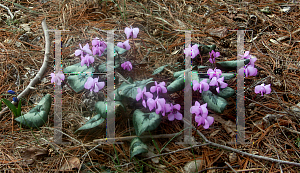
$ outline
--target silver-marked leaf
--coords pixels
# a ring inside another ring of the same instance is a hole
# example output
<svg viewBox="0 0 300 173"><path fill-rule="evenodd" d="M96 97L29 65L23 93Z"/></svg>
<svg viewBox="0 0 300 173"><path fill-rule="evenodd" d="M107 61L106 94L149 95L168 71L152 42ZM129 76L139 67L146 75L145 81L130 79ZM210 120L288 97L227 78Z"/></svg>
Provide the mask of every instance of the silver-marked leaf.
<svg viewBox="0 0 300 173"><path fill-rule="evenodd" d="M102 64L98 66L98 70L100 73L104 73L107 72L107 63L102 63ZM120 66L120 58L115 58L114 64L114 68L119 68ZM111 65L113 64L108 64Z"/></svg>
<svg viewBox="0 0 300 173"><path fill-rule="evenodd" d="M114 46L114 57L118 55L119 53L120 55L126 52L128 50L118 47L119 46ZM108 55L107 54L107 48L106 48L103 53L102 56Z"/></svg>
<svg viewBox="0 0 300 173"><path fill-rule="evenodd" d="M195 44L198 45L198 49L200 50L201 55L211 52L211 51L216 49L216 45L207 45L199 44ZM200 48L202 49L199 49Z"/></svg>
<svg viewBox="0 0 300 173"><path fill-rule="evenodd" d="M217 95L224 98L225 99L230 97L234 95L235 94L235 90L229 87L227 87L225 88L220 90L220 91Z"/></svg>
<svg viewBox="0 0 300 173"><path fill-rule="evenodd" d="M153 82L152 79L154 78L151 78L146 80L140 81L135 81L134 84L126 84L122 86L122 84L118 89L118 94L122 96L129 97L133 99L136 99L136 96L138 92L137 91L138 87L139 88L143 89L147 84L149 84Z"/></svg>
<svg viewBox="0 0 300 173"><path fill-rule="evenodd" d="M183 73L175 80L167 87L167 91L172 93L173 92L179 91L184 89L185 85L184 79L184 75Z"/></svg>
<svg viewBox="0 0 300 173"><path fill-rule="evenodd" d="M95 109L97 113L98 114L103 118L107 118L107 112L106 114L107 110L107 102L102 101L98 101L97 103L96 101L95 108Z"/></svg>
<svg viewBox="0 0 300 173"><path fill-rule="evenodd" d="M147 153L148 152L148 148L146 144L143 143L139 137L135 137L137 138L132 139L130 146L130 159L131 159L136 155L143 153Z"/></svg>
<svg viewBox="0 0 300 173"><path fill-rule="evenodd" d="M162 66L153 71L153 74L151 75L155 75L163 71L163 69L167 66L169 65L165 65L163 66Z"/></svg>
<svg viewBox="0 0 300 173"><path fill-rule="evenodd" d="M192 71L190 70L192 69L188 69L184 70L176 72L173 74L174 78L178 78L180 76L184 74L184 72Z"/></svg>
<svg viewBox="0 0 300 173"><path fill-rule="evenodd" d="M216 62L216 64L217 68L226 70L237 70L235 69L240 68L242 67L250 62L250 59L246 59L242 60L238 60L230 61L226 61Z"/></svg>
<svg viewBox="0 0 300 173"><path fill-rule="evenodd" d="M153 130L157 128L161 121L161 119L160 115L156 114L155 112L149 113L145 113L137 109L133 114L133 123L135 130L137 136L140 136L143 132L148 131L149 131Z"/></svg>
<svg viewBox="0 0 300 173"><path fill-rule="evenodd" d="M86 82L88 78L88 77L92 77L91 71L92 72L96 71L95 70L93 67L87 68L87 66L86 65L82 66L81 67L81 63L77 63L77 64L70 66L66 67L64 70L65 73L75 73L73 74L80 73L76 75L69 75L67 78L67 80L71 88L77 93L83 90L84 89L84 85Z"/></svg>
<svg viewBox="0 0 300 173"><path fill-rule="evenodd" d="M203 66L201 65L196 68L200 69L205 68L208 66Z"/></svg>
<svg viewBox="0 0 300 173"><path fill-rule="evenodd" d="M105 119L100 116L102 115L98 114L93 117L81 127L74 132L76 133L83 130L90 130L98 126L104 122L105 122Z"/></svg>
<svg viewBox="0 0 300 173"><path fill-rule="evenodd" d="M48 114L50 110L52 97L50 96L52 95L48 94L44 96L38 104L37 106L36 106L27 113L27 114L17 117L15 120L20 123L28 127L30 127L37 128L42 126L47 122L48 118Z"/></svg>
<svg viewBox="0 0 300 173"><path fill-rule="evenodd" d="M207 91L202 92L202 98L205 103L207 103L207 107L218 113L222 113L227 105L227 101L224 98L217 96L210 91L209 90Z"/></svg>

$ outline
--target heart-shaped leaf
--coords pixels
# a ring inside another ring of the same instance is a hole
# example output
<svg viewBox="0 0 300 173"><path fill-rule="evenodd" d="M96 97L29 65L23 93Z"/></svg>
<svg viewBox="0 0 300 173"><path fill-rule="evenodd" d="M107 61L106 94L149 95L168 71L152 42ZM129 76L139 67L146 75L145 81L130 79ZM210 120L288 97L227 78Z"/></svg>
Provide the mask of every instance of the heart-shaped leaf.
<svg viewBox="0 0 300 173"><path fill-rule="evenodd" d="M107 102L102 101L98 101L97 103L96 101L95 108L95 109L97 113L98 114L103 118L107 118L107 112L106 114L107 110Z"/></svg>
<svg viewBox="0 0 300 173"><path fill-rule="evenodd" d="M40 127L45 124L48 119L48 114L50 110L51 105L51 101L52 99L50 94L48 94L44 96L38 104L37 106L30 110L27 114L17 117L15 120L20 123L27 126L27 127L31 127L36 128Z"/></svg>
<svg viewBox="0 0 300 173"><path fill-rule="evenodd" d="M145 113L137 109L133 114L133 123L135 130L137 136L140 136L143 132L148 131L149 131L153 130L157 128L161 121L161 119L160 115L156 114L155 112L149 113Z"/></svg>
<svg viewBox="0 0 300 173"><path fill-rule="evenodd" d="M77 63L77 64L70 66L69 66L64 69L64 73L79 73L79 75L69 75L67 78L67 80L72 89L77 93L83 90L84 89L84 85L86 82L88 78L92 76L91 72L93 72L96 70L92 67L88 68L86 65L82 66L81 67L81 63Z"/></svg>
<svg viewBox="0 0 300 173"><path fill-rule="evenodd" d="M136 96L138 92L137 91L138 87L139 88L143 89L147 84L149 84L153 82L152 79L154 78L151 78L146 80L140 81L135 81L134 84L126 84L122 86L122 84L118 89L118 94L122 96L129 97L133 99L136 99Z"/></svg>
<svg viewBox="0 0 300 173"><path fill-rule="evenodd" d="M148 152L148 148L146 144L143 143L139 137L135 137L137 138L132 139L130 146L130 159L131 159L136 155L143 153L147 153Z"/></svg>
<svg viewBox="0 0 300 173"><path fill-rule="evenodd" d="M178 91L183 90L185 86L184 75L184 71L180 71L182 72L180 76L167 87L168 92L174 92ZM192 75L191 82L194 80L198 81L199 83L200 81L197 71L192 71L191 74ZM186 78L190 77L187 74L186 73ZM177 77L177 74L176 75Z"/></svg>
<svg viewBox="0 0 300 173"><path fill-rule="evenodd" d="M224 98L217 96L210 91L209 90L207 91L202 92L202 98L205 103L207 103L208 108L209 108L216 112L221 113L222 113L227 105L227 101Z"/></svg>
<svg viewBox="0 0 300 173"><path fill-rule="evenodd" d="M187 72L192 70L191 69L188 69L184 70L176 72L173 74L174 78L177 78L183 74L185 73L183 72Z"/></svg>
<svg viewBox="0 0 300 173"><path fill-rule="evenodd" d="M74 132L77 133L80 131L85 130L90 130L98 126L104 122L105 122L105 119L103 118L102 117L100 114L98 114L93 117L81 127Z"/></svg>
<svg viewBox="0 0 300 173"><path fill-rule="evenodd" d="M235 69L240 68L242 67L250 62L250 59L245 59L243 60L238 60L230 61L226 61L216 62L217 69L218 68L222 70L237 70Z"/></svg>
<svg viewBox="0 0 300 173"><path fill-rule="evenodd" d="M225 99L230 97L234 95L235 94L235 90L229 87L227 87L225 88L220 90L220 91L217 95Z"/></svg>
<svg viewBox="0 0 300 173"><path fill-rule="evenodd" d="M168 84L167 91L172 93L173 92L179 91L184 89L185 84L184 79L184 74L181 74L178 78L169 85Z"/></svg>
<svg viewBox="0 0 300 173"><path fill-rule="evenodd" d="M162 66L158 68L155 70L154 71L152 75L155 75L163 71L163 69L167 66L169 65L165 65L163 66Z"/></svg>

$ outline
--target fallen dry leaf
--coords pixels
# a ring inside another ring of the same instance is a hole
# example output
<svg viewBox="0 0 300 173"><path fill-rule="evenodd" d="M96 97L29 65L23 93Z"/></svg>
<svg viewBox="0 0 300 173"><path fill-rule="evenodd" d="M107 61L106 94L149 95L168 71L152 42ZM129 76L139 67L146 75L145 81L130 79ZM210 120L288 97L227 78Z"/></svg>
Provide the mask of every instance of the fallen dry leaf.
<svg viewBox="0 0 300 173"><path fill-rule="evenodd" d="M48 155L48 150L46 149L39 148L35 146L33 147L29 147L31 148L25 149L25 150L22 155L24 156L22 158L25 160L26 164L30 164L29 165L34 163L35 161L36 160L41 158L47 155Z"/></svg>
<svg viewBox="0 0 300 173"><path fill-rule="evenodd" d="M77 169L81 168L80 167L80 160L76 157L72 157L68 159L68 161L63 164L59 171L71 171L76 168Z"/></svg>
<svg viewBox="0 0 300 173"><path fill-rule="evenodd" d="M222 124L222 126L231 137L232 137L236 136L236 131L235 133L236 128L236 124L234 122L230 121L231 120L226 121L218 115L214 114L213 116L215 121L216 121Z"/></svg>

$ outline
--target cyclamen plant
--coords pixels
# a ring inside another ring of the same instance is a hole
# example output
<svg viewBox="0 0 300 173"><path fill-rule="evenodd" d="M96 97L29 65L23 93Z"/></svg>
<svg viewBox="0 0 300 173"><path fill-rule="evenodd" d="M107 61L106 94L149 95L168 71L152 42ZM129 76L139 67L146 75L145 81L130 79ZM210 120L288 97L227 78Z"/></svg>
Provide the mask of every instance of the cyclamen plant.
<svg viewBox="0 0 300 173"><path fill-rule="evenodd" d="M146 108L146 113L145 113L138 109L133 114L134 125L137 136L140 136L143 132L153 130L157 127L161 119L160 115L164 117L164 116L168 115L168 121L182 120L183 116L181 112L181 108L180 104L168 103L165 98L161 97L161 93L168 93L172 88L172 82L167 88L165 82L163 81L159 83L150 79L141 81L129 82L129 84L124 83L113 93L116 102L117 100L122 105L122 99L126 97L136 100L137 102L141 101L144 108ZM220 98L209 91L215 88L216 92L222 97L225 97L224 91L230 89L225 81L228 80L228 73L224 73L219 69L216 68L216 58L220 56L220 52L216 52L212 49L209 53L210 58L209 62L213 64L214 69L210 68L207 71L208 79L199 79L197 75L195 81L194 77L192 81L193 90L202 94L204 104L201 105L197 100L195 103L190 109L190 113L195 115L195 120L198 124L198 126L202 125L204 129L207 129L213 125L214 119L212 116L208 116L208 108L214 109L212 105L219 102ZM94 70L90 65L96 62L94 56L100 56L104 55L108 44L96 37L92 42L92 51L89 47L89 43L83 47L79 44L80 49L75 51L75 55L81 58L80 68L90 72ZM241 55L243 60L248 59L250 63L237 71L239 75L254 76L258 73L255 67L256 58L251 58L249 51L246 51L244 55ZM139 28L132 28L131 26L124 29L127 40L123 42L119 42L115 48L119 48L125 50L124 52L131 49L129 37L136 38L139 32ZM96 122L97 126L104 121L101 120L105 117L106 109L106 103L98 101L95 106L101 105L97 112L98 114L78 130L87 129L92 127L84 127ZM89 76L85 79L84 88L90 90L90 92L98 92L105 87L105 82L99 82L99 78L94 78ZM196 44L185 49L184 54L194 59L200 54L199 45ZM263 84L255 87L255 93L268 94L271 92L270 84L266 86ZM58 74L51 73L52 78L51 82L60 85L65 78L63 74L59 72ZM115 68L123 67L121 69L130 71L134 69L130 61L126 60L121 64L117 65L117 60ZM181 86L177 88L178 91L182 89L183 83L183 73L173 83ZM135 155L140 153L131 153L131 158ZM150 87L147 84L155 84ZM221 109L216 111L218 112L223 111ZM146 92L148 87L150 92ZM99 70L101 65L97 66ZM135 138L132 143L136 142ZM209 95L209 99L205 97ZM65 70L67 71L68 66Z"/></svg>

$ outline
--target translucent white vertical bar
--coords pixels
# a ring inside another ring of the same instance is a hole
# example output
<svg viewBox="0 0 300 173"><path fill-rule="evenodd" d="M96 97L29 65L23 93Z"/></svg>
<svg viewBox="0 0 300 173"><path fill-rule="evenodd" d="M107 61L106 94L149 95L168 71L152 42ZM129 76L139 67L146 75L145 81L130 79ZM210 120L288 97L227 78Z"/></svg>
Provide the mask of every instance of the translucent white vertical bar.
<svg viewBox="0 0 300 173"><path fill-rule="evenodd" d="M107 96L110 92L111 94L114 90L114 30L108 30L107 33ZM107 98L107 123L106 130L108 141L106 142L111 143L115 143L115 105L114 98L110 98L109 96Z"/></svg>
<svg viewBox="0 0 300 173"><path fill-rule="evenodd" d="M61 144L62 142L62 132L61 134L62 128L62 92L61 85L59 85L55 84L54 93L54 129L57 129L55 130L54 131L54 142L57 144ZM61 72L61 32L60 30L56 30L55 33L55 73Z"/></svg>
<svg viewBox="0 0 300 173"><path fill-rule="evenodd" d="M237 103L236 101L237 117L236 121L237 127L237 136L236 136L238 145L239 144L241 144L245 143L245 113L244 94L244 76L238 75L237 76ZM239 60L242 58L238 55L240 54L243 55L244 53L244 39L245 31L243 30L237 30L237 60ZM242 62L240 61L237 65L237 72L238 74L238 69L244 66L244 62Z"/></svg>
<svg viewBox="0 0 300 173"><path fill-rule="evenodd" d="M190 112L190 110L192 102L191 80L191 55L187 53L187 57L185 54L185 68L186 72L184 74L185 85L184 92L184 118L190 123L186 123L184 120L184 129L185 127L184 136L184 143L187 144L192 144L191 138L192 136L192 129L190 125L191 123L192 125L192 116ZM191 44L191 31L185 31L185 48L188 48Z"/></svg>

